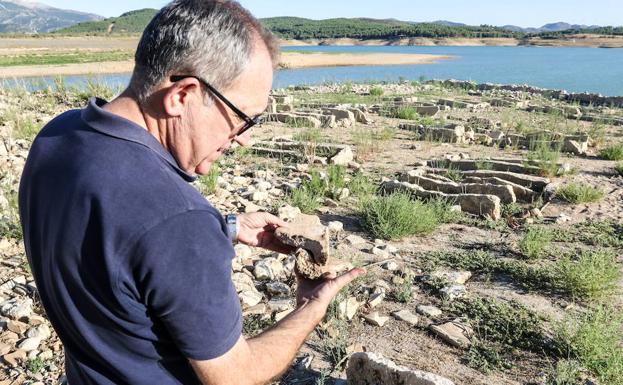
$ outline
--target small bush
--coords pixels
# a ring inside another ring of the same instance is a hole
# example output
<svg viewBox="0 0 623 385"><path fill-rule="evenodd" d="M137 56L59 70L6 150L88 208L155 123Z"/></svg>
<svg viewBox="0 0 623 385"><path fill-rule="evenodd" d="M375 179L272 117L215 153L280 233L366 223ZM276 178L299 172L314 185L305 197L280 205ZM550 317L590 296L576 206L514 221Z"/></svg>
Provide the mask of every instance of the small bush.
<svg viewBox="0 0 623 385"><path fill-rule="evenodd" d="M378 196L364 201L360 204L359 215L364 226L371 234L378 238L389 240L396 240L411 235L427 234L436 229L439 224L439 219L434 207L418 200L413 200L409 194L405 193L394 193L390 195L379 197Z"/></svg>
<svg viewBox="0 0 623 385"><path fill-rule="evenodd" d="M618 144L616 145L610 146L602 149L599 154L602 159L608 160L619 161L623 160L623 144Z"/></svg>
<svg viewBox="0 0 623 385"><path fill-rule="evenodd" d="M254 315L250 315L244 318L243 323L243 335L250 337L257 335L274 324L271 318L267 317L263 315L256 314Z"/></svg>
<svg viewBox="0 0 623 385"><path fill-rule="evenodd" d="M455 211L451 209L455 204L455 202L449 199L441 198L434 198L436 199L431 199L428 203L433 209L440 223L456 223L463 217L463 213L460 211Z"/></svg>
<svg viewBox="0 0 623 385"><path fill-rule="evenodd" d="M384 93L384 91L382 87L376 86L371 88L370 88L369 92L371 96L373 96L378 97L383 95Z"/></svg>
<svg viewBox="0 0 623 385"><path fill-rule="evenodd" d="M560 187L557 191L557 196L566 201L573 204L596 202L602 200L605 194L602 190L586 184L573 182Z"/></svg>
<svg viewBox="0 0 623 385"><path fill-rule="evenodd" d="M623 163L618 163L614 168L617 173L621 176L623 176Z"/></svg>
<svg viewBox="0 0 623 385"><path fill-rule="evenodd" d="M616 291L617 283L621 275L619 265L615 254L608 250L600 249L602 250L590 250L582 251L576 261L568 255L554 265L553 270L555 279L554 284L560 290L572 296L584 299L597 299L608 295Z"/></svg>
<svg viewBox="0 0 623 385"><path fill-rule="evenodd" d="M213 162L210 169L209 173L205 175L200 176L198 179L199 185L199 189L202 194L207 195L213 194L216 190L218 178L220 173L220 166L218 162Z"/></svg>
<svg viewBox="0 0 623 385"><path fill-rule="evenodd" d="M601 385L619 385L623 376L623 350L621 346L623 339L623 332L620 327L623 322L623 316L613 308L603 306L595 309L582 316L577 320L569 320L559 325L556 335L556 341L560 348L560 357L571 357L598 377Z"/></svg>
<svg viewBox="0 0 623 385"><path fill-rule="evenodd" d="M397 110L393 112L392 117L401 119L410 120L415 120L419 118L419 115L417 111L414 107L408 106L404 106L406 107L401 107L397 109Z"/></svg>
<svg viewBox="0 0 623 385"><path fill-rule="evenodd" d="M349 183L348 187L352 195L359 198L365 199L371 196L376 192L377 188L376 184L367 176L360 172L357 172L352 178Z"/></svg>
<svg viewBox="0 0 623 385"><path fill-rule="evenodd" d="M519 251L528 259L539 259L546 255L546 251L552 239L552 233L546 229L539 227L530 227L519 242Z"/></svg>
<svg viewBox="0 0 623 385"><path fill-rule="evenodd" d="M336 165L332 165L328 167L327 172L326 190L329 197L333 199L337 199L342 189L346 187L346 183L345 179L346 171L343 166Z"/></svg>
<svg viewBox="0 0 623 385"><path fill-rule="evenodd" d="M559 168L558 163L561 153L561 146L560 144L553 146L550 138L542 137L534 141L529 146L530 150L527 156L528 162L535 164L538 168L537 174L541 176L555 176L557 173Z"/></svg>

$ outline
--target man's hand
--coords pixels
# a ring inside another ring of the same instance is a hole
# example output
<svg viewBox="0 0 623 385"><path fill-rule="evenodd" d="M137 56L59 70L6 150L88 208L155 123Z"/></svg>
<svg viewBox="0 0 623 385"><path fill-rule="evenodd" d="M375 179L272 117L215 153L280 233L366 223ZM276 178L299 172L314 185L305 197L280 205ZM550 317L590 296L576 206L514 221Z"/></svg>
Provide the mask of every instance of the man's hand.
<svg viewBox="0 0 623 385"><path fill-rule="evenodd" d="M237 218L238 226L238 241L250 246L258 247L286 254L292 252L293 248L284 244L277 239L274 235L275 229L288 225L283 220L271 214L263 212L258 212L254 213L239 214Z"/></svg>
<svg viewBox="0 0 623 385"><path fill-rule="evenodd" d="M320 307L326 311L326 309L332 300L342 288L358 277L366 273L365 269L356 268L338 277L333 274L327 274L318 280L313 280L305 279L297 273L297 306L315 302L321 305Z"/></svg>

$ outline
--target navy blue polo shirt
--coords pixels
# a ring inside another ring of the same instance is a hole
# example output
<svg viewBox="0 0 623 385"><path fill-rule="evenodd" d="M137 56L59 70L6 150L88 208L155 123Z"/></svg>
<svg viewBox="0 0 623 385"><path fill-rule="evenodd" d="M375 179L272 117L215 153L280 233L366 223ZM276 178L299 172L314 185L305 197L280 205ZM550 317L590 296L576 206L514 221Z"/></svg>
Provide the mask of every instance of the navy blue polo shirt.
<svg viewBox="0 0 623 385"><path fill-rule="evenodd" d="M239 301L231 279L231 263L234 253L222 216L188 183L195 179L179 168L175 160L148 131L132 122L102 109L103 100L91 99L86 109L69 111L57 117L45 126L32 145L20 184L19 203L26 251L44 308L65 347L66 369L69 385L90 384L190 384L199 383L187 359L205 360L219 357L231 349L241 335L241 313Z"/></svg>

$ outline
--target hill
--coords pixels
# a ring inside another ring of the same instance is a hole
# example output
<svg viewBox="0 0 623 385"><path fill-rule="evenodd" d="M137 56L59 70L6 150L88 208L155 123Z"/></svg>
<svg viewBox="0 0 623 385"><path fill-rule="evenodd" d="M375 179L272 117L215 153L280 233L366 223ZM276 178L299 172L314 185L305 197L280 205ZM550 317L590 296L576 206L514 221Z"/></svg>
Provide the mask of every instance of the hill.
<svg viewBox="0 0 623 385"><path fill-rule="evenodd" d="M260 20L265 25L281 38L290 39L316 39L339 38L374 39L388 39L406 37L427 37L431 38L442 37L517 37L516 33L491 26L454 26L431 23L412 23L395 20L383 20L360 18L341 18L321 20L316 20L294 17L275 17Z"/></svg>
<svg viewBox="0 0 623 385"><path fill-rule="evenodd" d="M142 33L150 20L154 17L158 10L147 8L128 12L116 17L108 18L98 21L92 21L80 23L66 28L55 31L60 34L77 34L126 33Z"/></svg>
<svg viewBox="0 0 623 385"><path fill-rule="evenodd" d="M14 0L0 0L0 33L46 33L83 22L87 21L102 20L102 16L70 10L66 10L50 7L46 5L28 1Z"/></svg>

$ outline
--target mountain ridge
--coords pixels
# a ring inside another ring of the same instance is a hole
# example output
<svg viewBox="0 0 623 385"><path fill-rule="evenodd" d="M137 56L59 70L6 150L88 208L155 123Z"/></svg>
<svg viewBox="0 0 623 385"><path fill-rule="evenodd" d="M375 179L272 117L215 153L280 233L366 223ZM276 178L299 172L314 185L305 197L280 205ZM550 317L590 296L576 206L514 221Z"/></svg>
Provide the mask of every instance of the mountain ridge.
<svg viewBox="0 0 623 385"><path fill-rule="evenodd" d="M76 24L81 22L99 20L104 18L98 15L78 11L55 8L41 3L29 1L17 0L0 0L0 33L47 33Z"/></svg>

